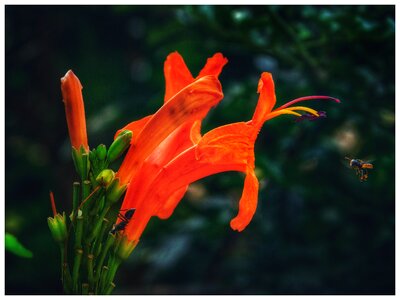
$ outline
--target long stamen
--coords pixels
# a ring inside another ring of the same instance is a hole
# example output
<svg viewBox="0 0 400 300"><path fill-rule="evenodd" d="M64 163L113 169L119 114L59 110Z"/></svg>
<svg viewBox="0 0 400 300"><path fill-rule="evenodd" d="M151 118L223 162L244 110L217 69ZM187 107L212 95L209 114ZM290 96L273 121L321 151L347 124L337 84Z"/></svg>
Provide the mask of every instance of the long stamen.
<svg viewBox="0 0 400 300"><path fill-rule="evenodd" d="M282 109L280 110L276 110L270 113L266 116L265 121L267 121L280 115L285 114L291 114L299 117L302 115L298 113L290 110L291 109Z"/></svg>
<svg viewBox="0 0 400 300"><path fill-rule="evenodd" d="M331 100L337 102L335 103L340 103L342 102L338 99L333 97L327 96L304 96L306 97L301 97L293 100L285 104L274 110L275 111L283 109L288 107L296 103L304 101L313 100Z"/></svg>
<svg viewBox="0 0 400 300"><path fill-rule="evenodd" d="M297 111L304 111L308 112L317 117L319 117L319 113L315 110L311 108L301 106L298 106L294 107L286 108L286 110Z"/></svg>

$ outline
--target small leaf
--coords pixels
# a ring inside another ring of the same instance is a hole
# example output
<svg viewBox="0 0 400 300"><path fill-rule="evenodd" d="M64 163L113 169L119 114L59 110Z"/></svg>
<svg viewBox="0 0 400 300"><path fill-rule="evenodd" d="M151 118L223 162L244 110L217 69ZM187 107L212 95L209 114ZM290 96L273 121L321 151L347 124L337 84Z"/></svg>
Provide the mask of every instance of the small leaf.
<svg viewBox="0 0 400 300"><path fill-rule="evenodd" d="M29 250L24 247L17 239L14 235L7 233L5 235L5 249L13 253L18 256L26 258L31 258L33 257L33 253Z"/></svg>

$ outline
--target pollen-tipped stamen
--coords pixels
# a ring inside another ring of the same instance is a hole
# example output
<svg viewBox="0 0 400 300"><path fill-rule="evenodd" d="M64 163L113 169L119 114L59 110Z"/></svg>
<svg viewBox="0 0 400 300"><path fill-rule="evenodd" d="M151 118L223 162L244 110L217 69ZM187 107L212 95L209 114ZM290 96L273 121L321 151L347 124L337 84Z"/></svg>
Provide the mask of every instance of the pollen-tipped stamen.
<svg viewBox="0 0 400 300"><path fill-rule="evenodd" d="M282 109L280 110L276 110L270 113L266 116L265 121L267 121L280 115L287 114L289 114L294 115L299 117L302 115L289 109Z"/></svg>
<svg viewBox="0 0 400 300"><path fill-rule="evenodd" d="M297 111L303 111L308 112L317 117L319 117L319 112L311 108L302 106L294 106L296 107L292 107L286 108L286 110Z"/></svg>
<svg viewBox="0 0 400 300"><path fill-rule="evenodd" d="M342 102L338 99L333 97L327 96L307 96L303 97L297 98L283 105L276 109L274 111L284 109L296 103L304 101L313 100L331 100L337 102L335 103L340 103Z"/></svg>

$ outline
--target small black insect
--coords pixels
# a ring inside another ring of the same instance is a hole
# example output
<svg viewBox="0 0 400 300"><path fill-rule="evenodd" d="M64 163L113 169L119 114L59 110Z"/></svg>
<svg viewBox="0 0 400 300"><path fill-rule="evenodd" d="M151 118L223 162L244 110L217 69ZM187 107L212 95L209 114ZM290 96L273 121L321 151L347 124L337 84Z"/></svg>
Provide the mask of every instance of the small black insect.
<svg viewBox="0 0 400 300"><path fill-rule="evenodd" d="M127 211L123 214L119 213L118 216L122 221L117 224L115 224L110 232L111 234L115 234L117 232L122 231L124 230L126 226L132 218L134 213L136 209L134 208L133 208L126 210Z"/></svg>

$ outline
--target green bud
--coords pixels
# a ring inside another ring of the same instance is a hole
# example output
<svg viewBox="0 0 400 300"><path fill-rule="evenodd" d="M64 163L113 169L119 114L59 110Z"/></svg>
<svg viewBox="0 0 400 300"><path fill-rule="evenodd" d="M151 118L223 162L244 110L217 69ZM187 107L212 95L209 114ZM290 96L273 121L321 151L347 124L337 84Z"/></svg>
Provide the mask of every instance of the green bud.
<svg viewBox="0 0 400 300"><path fill-rule="evenodd" d="M118 243L115 252L117 256L118 257L123 260L126 260L130 255L136 246L138 242L139 241L130 241L125 235L123 236L122 236L120 241Z"/></svg>
<svg viewBox="0 0 400 300"><path fill-rule="evenodd" d="M106 193L106 201L108 201L112 203L116 203L121 197L126 190L127 186L128 185L124 185L120 186L119 179L120 178L115 178L107 188Z"/></svg>
<svg viewBox="0 0 400 300"><path fill-rule="evenodd" d="M107 155L107 150L105 145L103 144L99 144L101 145L98 145L96 149L96 153L98 160L102 161L105 160L105 159Z"/></svg>
<svg viewBox="0 0 400 300"><path fill-rule="evenodd" d="M128 130L123 130L117 137L111 145L107 153L107 159L110 163L117 159L120 155L122 155L129 146L133 135L132 131Z"/></svg>
<svg viewBox="0 0 400 300"><path fill-rule="evenodd" d="M110 169L106 169L102 171L101 171L97 177L96 180L97 183L104 186L109 186L112 181L113 181L115 173Z"/></svg>
<svg viewBox="0 0 400 300"><path fill-rule="evenodd" d="M50 217L48 219L48 225L50 229L52 235L55 241L60 242L60 243L66 240L68 233L67 234L67 229L65 217L65 213L62 214L64 215L58 214L55 215L54 218Z"/></svg>
<svg viewBox="0 0 400 300"><path fill-rule="evenodd" d="M89 157L91 162L97 161L96 150L97 149L92 149L89 153Z"/></svg>

